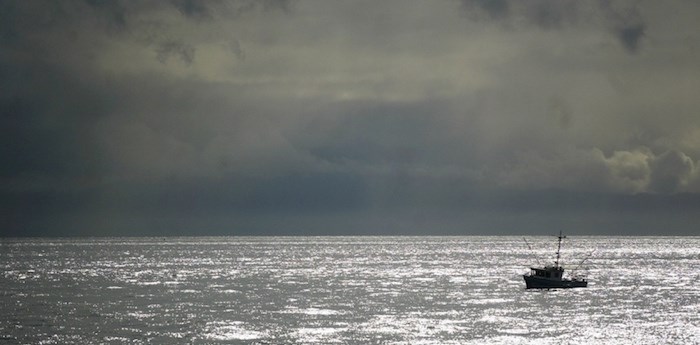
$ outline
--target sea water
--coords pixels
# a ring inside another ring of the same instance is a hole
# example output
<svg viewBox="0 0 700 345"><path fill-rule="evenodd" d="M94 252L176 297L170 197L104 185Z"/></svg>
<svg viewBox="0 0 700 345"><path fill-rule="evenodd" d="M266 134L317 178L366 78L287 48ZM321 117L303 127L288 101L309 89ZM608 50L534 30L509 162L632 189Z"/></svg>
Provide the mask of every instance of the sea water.
<svg viewBox="0 0 700 345"><path fill-rule="evenodd" d="M0 242L0 343L5 344L692 344L700 344L700 237L571 237L563 242L562 261L565 266L589 277L589 288L553 290L526 290L522 276L532 265L554 261L555 237L511 237L183 237L175 238L43 239L5 239Z"/></svg>

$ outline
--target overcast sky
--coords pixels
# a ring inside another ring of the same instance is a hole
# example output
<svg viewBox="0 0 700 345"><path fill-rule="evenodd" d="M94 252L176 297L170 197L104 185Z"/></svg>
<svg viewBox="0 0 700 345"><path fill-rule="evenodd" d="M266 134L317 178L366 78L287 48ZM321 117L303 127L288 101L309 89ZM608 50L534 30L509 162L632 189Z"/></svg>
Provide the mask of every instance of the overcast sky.
<svg viewBox="0 0 700 345"><path fill-rule="evenodd" d="M565 0L307 1L90 0L80 1L0 1L0 234L5 235L360 234L533 234L679 234L700 236L700 1L569 1Z"/></svg>

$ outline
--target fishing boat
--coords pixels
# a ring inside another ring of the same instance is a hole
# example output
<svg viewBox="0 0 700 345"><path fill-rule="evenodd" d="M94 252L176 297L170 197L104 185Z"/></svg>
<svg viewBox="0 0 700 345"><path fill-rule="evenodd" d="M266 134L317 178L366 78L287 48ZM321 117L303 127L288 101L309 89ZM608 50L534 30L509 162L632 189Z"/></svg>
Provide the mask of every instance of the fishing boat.
<svg viewBox="0 0 700 345"><path fill-rule="evenodd" d="M558 238L558 245L556 255L556 260L553 265L546 265L543 267L531 267L531 272L527 274L523 275L527 289L542 289L565 288L587 287L588 283L585 277L576 276L569 278L564 278L564 269L560 264L560 254L562 239L566 238L560 230Z"/></svg>

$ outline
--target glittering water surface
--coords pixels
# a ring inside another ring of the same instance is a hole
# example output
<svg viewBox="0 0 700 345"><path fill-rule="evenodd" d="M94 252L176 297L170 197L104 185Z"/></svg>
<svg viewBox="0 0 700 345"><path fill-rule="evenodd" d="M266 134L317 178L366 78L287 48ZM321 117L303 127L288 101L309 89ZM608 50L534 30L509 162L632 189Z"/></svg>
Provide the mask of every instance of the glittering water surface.
<svg viewBox="0 0 700 345"><path fill-rule="evenodd" d="M552 259L557 240L552 237L528 237L532 250L518 237L219 237L213 238L3 239L0 246L0 303L0 343L13 344L295 344L320 343L361 344L587 344L700 344L700 237L573 237L564 242L563 259L566 266L573 268L594 249L593 255L582 265L589 278L589 288L545 291L527 290L521 276L531 264Z"/></svg>

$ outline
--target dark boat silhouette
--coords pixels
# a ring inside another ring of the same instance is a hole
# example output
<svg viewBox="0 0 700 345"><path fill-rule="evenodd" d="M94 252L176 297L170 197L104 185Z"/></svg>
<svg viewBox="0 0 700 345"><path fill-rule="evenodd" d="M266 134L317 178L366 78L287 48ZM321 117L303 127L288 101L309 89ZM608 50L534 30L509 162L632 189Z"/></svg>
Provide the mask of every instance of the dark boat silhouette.
<svg viewBox="0 0 700 345"><path fill-rule="evenodd" d="M560 264L560 252L562 239L565 238L560 231L558 238L558 246L556 254L556 260L553 265L546 265L543 267L531 267L531 272L527 274L523 275L527 289L541 289L564 288L587 287L588 283L585 277L580 277L564 278L564 268Z"/></svg>

